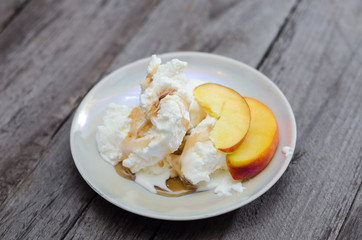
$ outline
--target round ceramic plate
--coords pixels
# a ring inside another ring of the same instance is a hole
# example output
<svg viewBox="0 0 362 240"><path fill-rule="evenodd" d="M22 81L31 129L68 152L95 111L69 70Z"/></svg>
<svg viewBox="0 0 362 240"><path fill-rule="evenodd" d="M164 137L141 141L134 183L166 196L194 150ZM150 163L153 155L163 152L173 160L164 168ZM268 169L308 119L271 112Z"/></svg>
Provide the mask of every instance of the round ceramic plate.
<svg viewBox="0 0 362 240"><path fill-rule="evenodd" d="M138 104L140 91L139 82L145 78L146 70L150 58L143 59L122 67L104 78L85 97L77 110L72 123L70 138L71 150L76 166L84 179L97 193L110 202L124 209L137 214L158 219L177 220L187 220L207 218L225 213L241 207L257 198L271 188L284 172L291 160L291 156L285 156L282 152L283 146L289 146L294 150L296 139L296 124L292 110L286 98L276 85L265 76L256 70L240 62L224 57L212 54L193 52L177 52L160 55L163 62L176 58L189 63L185 73L187 77L205 82L219 83L238 91L241 95L255 98L269 107L276 117L280 132L279 143L274 156L269 165L258 175L243 184L246 189L243 193L235 193L231 196L220 197L210 191L196 193L179 197L166 197L151 193L132 181L123 178L118 175L113 167L102 159L97 150L95 136L97 127L101 122L105 109L109 103L114 103L132 105Z"/></svg>

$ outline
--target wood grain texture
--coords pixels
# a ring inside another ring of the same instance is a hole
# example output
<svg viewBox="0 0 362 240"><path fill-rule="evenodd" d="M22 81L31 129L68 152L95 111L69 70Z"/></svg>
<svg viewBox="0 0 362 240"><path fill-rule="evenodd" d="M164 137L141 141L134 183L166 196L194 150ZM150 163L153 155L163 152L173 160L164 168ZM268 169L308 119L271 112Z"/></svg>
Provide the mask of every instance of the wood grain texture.
<svg viewBox="0 0 362 240"><path fill-rule="evenodd" d="M358 193L350 210L341 230L339 234L338 239L361 239L362 235L362 185L361 183Z"/></svg>
<svg viewBox="0 0 362 240"><path fill-rule="evenodd" d="M249 17L253 16L245 26L252 25L257 29L264 29L267 25L269 30L265 33L265 38L261 41L258 34L250 32L250 48L241 48L239 55L243 50L246 56L250 56L249 63L257 63L263 57L263 51L258 48L261 47L265 51L277 32L293 5L289 2L281 1L271 9L263 0L259 2L258 8L255 1L245 1L235 5L231 4L232 8L226 9L226 6L224 12L225 16L221 14L215 19L205 26L199 23L207 23L212 11L213 6L208 6L206 2L197 1L198 5L192 5L192 16L188 16L184 19L182 27L177 29L177 33L180 37L188 33L188 29L192 26L196 28L191 38L187 40L172 37L175 26L179 26L179 21L191 5L175 1L174 4L170 4L161 3L149 17L147 22L124 49L124 50L112 65L110 71L126 63L130 59L134 60L141 57L154 53L170 51L172 49L184 48L188 45L187 50L204 50L205 46L209 46L209 40L203 44L198 43L208 34L208 39L212 39L220 33L214 30L222 27L226 37L234 38L235 34L243 34L242 27L238 24L234 24L245 18L244 13ZM114 224L123 222L125 217L114 210L108 210L115 208L112 206L104 206L93 203L86 210L69 233L65 239L72 238L97 239L103 234L107 236L111 239L121 236L123 237L125 233L120 231L120 226ZM231 223L232 219L225 215L205 221L199 221L198 225L191 223L171 223L177 225L176 229L171 228L168 224L164 230L167 239L174 238L183 238L185 239L202 237L206 229L210 229L204 237L214 239L218 238L224 233L221 229ZM278 9L280 14L273 15L269 15L261 22L256 12L250 16L249 11L257 11L253 9L258 9L262 12L270 11ZM208 51L216 50L223 45L220 40L219 43L213 45ZM230 45L236 47L243 44L236 40ZM135 225L129 238L134 236L133 231L137 231L138 225ZM89 222L100 227L94 228L90 227ZM106 212L112 213L110 217L101 213ZM162 233L156 232L155 238L160 237ZM171 19L167 23L158 19ZM149 227L143 227L144 231L150 231ZM218 227L212 226L217 220ZM162 32L157 32L161 25ZM208 19L197 19L201 17L205 17ZM205 9L210 9L208 14ZM189 40L191 44L185 43ZM120 232L117 234L111 234L116 232ZM128 229L124 232L128 233Z"/></svg>
<svg viewBox="0 0 362 240"><path fill-rule="evenodd" d="M18 15L27 4L31 0L2 0L4 1L0 1L0 33L2 32L4 28L9 25L12 20Z"/></svg>
<svg viewBox="0 0 362 240"><path fill-rule="evenodd" d="M275 81L287 96L294 110L298 126L298 139L296 153L287 171L274 187L260 198L236 211L225 220L222 216L214 218L211 222L201 221L183 223L173 222L163 222L155 239L168 239L175 235L183 239L191 238L212 239L334 239L338 236L342 239L361 239L360 230L351 230L353 226L359 227L359 204L356 200L350 216L349 224L340 232L341 228L362 180L361 146L362 138L361 133L362 110L360 105L362 101L361 50L361 29L353 27L362 20L359 13L362 6L360 1L350 1L341 3L328 1L302 1L291 16L261 67L261 71Z"/></svg>
<svg viewBox="0 0 362 240"><path fill-rule="evenodd" d="M282 0L276 0L270 5L268 0L259 0L255 1L251 0L241 1L230 0L226 1L203 1L180 1L164 2L149 16L149 20L142 26L138 32L125 47L122 53L116 59L109 70L112 71L122 66L127 63L149 55L178 50L211 52L224 55L244 62L251 65L256 66L278 31L283 22L296 1Z"/></svg>
<svg viewBox="0 0 362 240"><path fill-rule="evenodd" d="M90 203L90 207L85 210L82 215L66 236L65 239L152 239L155 233L159 227L161 222L161 220L151 219L130 213L110 204L101 197L97 195L94 201Z"/></svg>
<svg viewBox="0 0 362 240"><path fill-rule="evenodd" d="M160 224L160 220L153 220L130 213L114 206L99 196L87 185L78 172L74 164L70 151L69 138L72 116L64 124L50 143L50 148L38 162L33 170L18 186L14 192L4 203L0 209L0 239L62 239L66 238L83 239L150 239ZM75 223L80 223L79 219L81 219L82 228L77 228L78 232L74 235L68 235L69 231L73 228ZM88 209L86 217L83 212Z"/></svg>
<svg viewBox="0 0 362 240"><path fill-rule="evenodd" d="M232 231L228 231L224 238L231 238L242 234L245 238L264 239L335 239L338 235L345 218L362 181L361 146L362 139L361 132L362 109L359 105L362 101L361 60L361 29L354 27L356 22L362 21L360 13L362 6L361 1L302 1L295 12L261 68L261 70L277 83L289 99L295 112L298 128L298 136L296 154L287 171L278 183L254 205L240 209ZM264 231L255 232L256 226ZM243 226L240 231L236 225Z"/></svg>
<svg viewBox="0 0 362 240"><path fill-rule="evenodd" d="M33 162L37 162L36 166L37 171L30 172L28 177L25 172L32 168L32 164L28 163L17 166L14 163L15 156L8 161L18 172L3 177L7 180L14 178L16 180L22 176L26 176L25 180L21 183L13 190L12 195L4 202L2 211L7 213L2 220L1 232L3 232L3 237L14 236L28 238L37 237L46 238L54 234L56 238L69 231L66 238L95 238L99 237L101 233L109 234L110 237L112 233L126 234L128 236L139 236L139 229L145 226L143 232L144 236L151 236L158 227L160 222L155 220L153 224L149 224L150 220L130 214L112 206L98 197L87 205L86 203L94 196L94 192L90 190L86 193L73 193L76 195L86 195L85 200L69 200L70 196L61 192L58 194L56 199L47 197L52 188L48 188L43 185L41 191L37 191L36 198L27 198L22 201L13 203L13 199L21 199L27 191L26 189L38 189L27 179L36 179L39 181L48 181L48 179L42 177L45 171L48 171L49 166L40 168L39 166L45 166L38 162L38 156L32 156ZM137 58L149 55L155 50L149 49L151 43L155 42L158 43L158 51L162 52L183 49L200 50L197 48L206 48L201 45L195 49L192 48L194 39L199 37L200 31L208 26L209 22L214 26L205 32L212 38L211 30L223 25L222 22L229 21L237 21L242 20L242 11L246 11L246 13L257 6L248 1L235 5L235 2L227 2L223 4L219 3L215 7L224 9L224 12L217 14L214 5L207 2L198 2L199 5L194 5L189 2L185 3L176 1L172 4L168 4L164 2L158 6L150 16L146 23L139 29L134 37L131 37L129 43L123 45L118 49L116 44L108 47L116 52L123 50L117 59L113 66L120 64L120 60L127 61L131 61ZM61 83L54 83L54 79L43 78L40 74L35 75L27 84L14 77L13 81L8 80L3 89L13 94L29 86L33 83L39 84L41 89L35 89L32 97L25 94L24 98L14 97L11 99L14 106L22 107L24 99L33 104L37 104L37 97L44 93L44 87L47 90L45 98L42 102L46 109L39 111L39 104L33 107L25 105L31 109L23 107L24 115L18 119L14 129L21 128L25 120L34 119L38 115L50 115L46 119L45 123L37 123L39 127L44 126L49 128L47 130L39 129L32 129L29 134L29 139L23 141L33 142L32 136L40 137L41 142L45 142L35 150L31 144L29 153L40 152L36 154L41 154L41 150L45 149L51 139L50 135L68 112L79 102L79 97L84 94L99 76L103 68L98 67L94 69L94 73L86 74L84 69L75 68L74 71L72 65L69 70L59 73L53 77ZM251 44L249 49L243 48L246 52L253 48L260 48L267 49L269 43L275 35L292 5L289 1L277 1L278 5L276 7L281 13L277 15L268 15L262 23L255 13L255 26L260 29L268 25L267 37L260 41L258 33L249 35L256 40L249 43L258 42L255 46ZM63 222L66 217L61 221L55 222L51 230L46 233L46 221L53 218L51 212L41 212L34 216L33 215L35 207L40 209L50 203L59 206L69 201L75 201L78 203L74 206L67 206L69 210L78 213L68 215L67 221ZM20 56L25 57L17 48L26 47L30 44L37 46L38 39L33 37L27 44L23 43L23 39L15 40L11 47L3 50L9 51L8 55ZM76 56L76 54L87 55L90 50L87 46L87 42L72 49L73 53L61 60L56 60L63 64L61 68L70 68L66 60ZM58 183L57 176L62 175L64 171L68 171L72 165L57 168L57 172L51 171L54 176L52 184L58 185L63 184L76 187L79 185L78 180L70 179L74 183ZM40 162L49 162L48 157L58 155L52 151L59 151L59 145L65 144L58 142L58 136L54 141L49 149L50 155L46 155ZM63 98L54 102L49 103L49 99L54 100L46 95L55 95L64 94L64 99L71 97L74 101L61 101ZM162 33L172 31L179 26L177 32L179 36L189 36L186 40L176 37L165 39L169 35ZM240 27L238 24L225 24L231 29L227 29L227 36L235 34ZM50 22L46 29L51 28L54 32L53 24L57 25L66 20L60 17L63 13ZM98 61L87 67L87 71L99 64L101 60L108 59L103 55L96 55L94 56L99 57ZM264 50L260 50L259 56L255 55L249 60L256 62L261 58ZM160 18L164 18L172 20L169 25L163 26L166 21L156 21ZM47 31L41 23L36 23L35 33L37 28ZM51 123L53 114L60 115L52 125ZM79 22L83 23L90 19L79 16ZM55 46L60 47L68 41L59 41ZM61 57L64 51L68 52L67 48L63 48L58 51ZM116 28L118 29L127 28L127 22ZM55 60L54 52L50 52L48 57ZM67 156L58 156L63 159L58 161L68 161ZM189 10L190 16L185 18L185 22L181 21ZM62 130L68 127L69 120L62 126ZM25 132L30 131L24 127L18 131ZM26 211L24 210L30 205L36 206ZM56 85L52 87L46 88L47 83ZM43 131L49 134L44 136L38 134ZM75 34L76 27L68 34ZM42 17L51 19L48 13ZM253 20L249 18L249 25L253 25ZM86 41L81 35L77 35L82 41ZM25 215L20 219L17 219L20 213ZM7 39L12 33L3 32L10 35L2 38ZM116 33L108 37L113 40ZM213 48L217 49L218 44L213 44ZM263 5L266 7L260 9L264 11L269 6ZM157 33L150 30L160 29ZM77 212L82 212L85 208L86 210L82 215ZM86 40L94 44L95 40ZM201 16L203 24L199 25ZM207 49L210 44L205 42ZM14 65L20 60L14 60ZM19 153L19 148L13 151ZM61 6L52 6L57 9ZM16 51L16 54L12 54L11 51ZM63 134L63 138L68 138L62 133L58 134ZM19 134L17 140L23 135ZM76 221L74 228L70 229L73 225ZM108 217L111 212L113 217ZM34 19L36 14L32 12ZM233 44L238 45L237 40ZM27 114L33 111L33 115ZM169 44L163 45L164 41ZM29 16L23 18L28 20ZM95 229L94 225L100 227ZM266 1L259 1L260 4ZM10 187L16 184L9 184ZM205 8L210 10L205 12ZM46 62L41 62L44 66ZM7 165L2 162L2 166ZM95 72L99 75L94 76ZM73 77L78 74L76 79ZM41 77L39 80L35 77ZM59 112L59 109L65 109ZM58 180L64 180L62 177ZM103 213L102 217L98 215ZM138 225L134 222L140 222ZM109 49L104 46L107 51ZM12 67L16 70L16 66ZM79 221L75 220L79 217ZM128 225L129 230L126 231ZM130 15L125 15L125 18ZM71 63L74 64L72 59ZM49 6L43 8L49 8Z"/></svg>
<svg viewBox="0 0 362 240"><path fill-rule="evenodd" d="M105 71L115 56L128 41L137 30L137 26L146 20L148 14L158 1L85 1L43 1L31 1L26 8L12 23L11 28L7 28L0 34L0 103L0 152L2 153L0 165L0 202L6 198L11 190L34 165L42 154L58 127L70 113L79 102L81 98ZM136 20L131 16L137 16Z"/></svg>
<svg viewBox="0 0 362 240"><path fill-rule="evenodd" d="M0 137L0 188L0 239L225 239L361 239L362 135L362 110L360 106L362 99L362 47L362 30L357 23L362 22L362 3L358 0L336 1L316 0L288 1L278 0L269 5L267 0L249 1L164 1L160 3L145 1L119 3L115 1L37 1L33 0L0 35ZM185 222L171 222L149 219L129 213L110 204L88 187L75 168L69 149L70 114L83 96L105 73L136 59L152 54L176 50L193 50L213 52L232 57L258 67L280 87L289 99L297 118L298 134L296 153L287 171L274 187L261 197L236 211L209 219Z"/></svg>
<svg viewBox="0 0 362 240"><path fill-rule="evenodd" d="M0 239L59 239L65 235L69 228L95 196L95 194L83 180L74 165L69 146L69 138L70 118L53 141L51 145L52 150L46 153L43 158L38 161L38 163L28 177L21 182L20 187L5 203L1 209L0 226Z"/></svg>

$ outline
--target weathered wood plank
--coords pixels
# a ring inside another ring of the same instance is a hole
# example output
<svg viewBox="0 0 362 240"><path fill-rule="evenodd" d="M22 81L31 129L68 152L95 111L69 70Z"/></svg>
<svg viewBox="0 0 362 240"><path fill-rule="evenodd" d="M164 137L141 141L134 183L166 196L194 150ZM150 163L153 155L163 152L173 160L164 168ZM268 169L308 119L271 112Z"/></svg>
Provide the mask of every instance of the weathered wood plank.
<svg viewBox="0 0 362 240"><path fill-rule="evenodd" d="M247 228L239 231L235 228L225 236L226 238L241 234L246 238L317 239L335 239L351 205L362 179L361 148L362 137L361 130L362 110L360 106L362 99L362 72L360 68L361 57L361 37L362 31L355 23L362 21L362 17L359 13L362 6L361 1L302 1L265 63L260 69L277 82L289 99L295 112L298 126L297 154L287 172L274 188L261 199L262 203L254 208L241 208L237 221L240 225L247 224ZM262 228L263 232L255 233L256 228ZM252 216L255 220L250 223L246 223ZM258 210L256 216L251 213Z"/></svg>
<svg viewBox="0 0 362 240"><path fill-rule="evenodd" d="M354 202L345 222L344 223L342 228L338 236L338 239L362 239L362 185L361 183L359 190L359 191ZM360 153L360 156L362 156L362 153Z"/></svg>
<svg viewBox="0 0 362 240"><path fill-rule="evenodd" d="M182 223L178 222L164 222L154 238L222 238L271 239L336 238L339 232L347 236L358 236L359 232L355 230L350 232L360 221L360 194L355 198L362 180L360 123L362 119L360 106L362 89L360 64L361 60L360 39L361 33L354 23L362 20L358 13L362 3L351 0L345 3L308 1L302 2L290 19L261 68L269 76L276 81L286 94L291 102L296 114L299 132L297 154L285 175L269 192L254 202L234 212L212 219ZM9 238L59 238L66 235L67 238L107 238L138 238L152 237L153 232L159 225L159 221L142 218L116 208L94 194L79 177L71 160L68 144L69 119L54 139L49 151L38 163L33 171L16 189L1 208L0 236L5 239ZM194 46L185 44L186 49L197 50ZM217 44L209 48L218 51L220 45ZM341 230L342 223L347 215L347 222ZM349 216L346 214L355 199ZM171 39L172 45L177 46L176 40ZM135 44L136 38L132 38L130 45ZM49 188L50 181L57 189ZM169 51L166 46L158 51ZM53 106L62 106L61 102ZM138 228L141 233L137 235Z"/></svg>
<svg viewBox="0 0 362 240"><path fill-rule="evenodd" d="M74 165L69 146L69 140L70 118L62 129L61 129L52 143L51 151L47 152L37 165L28 178L21 183L21 188L12 197L7 199L6 205L1 208L0 227L0 239L59 239L67 232L67 228L77 219L87 205L95 195L95 194L83 180Z"/></svg>
<svg viewBox="0 0 362 240"><path fill-rule="evenodd" d="M24 10L12 23L10 28L6 28L0 35L0 103L0 150L2 154L0 164L0 203L6 198L11 190L30 169L41 155L58 127L79 102L81 98L105 71L112 60L138 29L138 25L145 21L148 14L158 1L107 1L95 0L91 2L83 0L79 1L44 1L31 1Z"/></svg>
<svg viewBox="0 0 362 240"><path fill-rule="evenodd" d="M273 79L282 89L292 104L298 124L298 135L297 150L292 162L287 171L274 187L254 202L234 212L227 221L221 217L215 218L206 231L207 221L199 221L190 223L164 222L156 235L156 239L168 239L173 236L178 236L182 239L194 238L235 239L335 239L339 232L361 183L362 177L361 148L362 137L361 132L362 110L360 106L362 100L361 39L362 31L356 23L362 21L362 17L359 13L362 6L360 1L333 2L329 1L302 1L290 18L279 38L261 66L261 70ZM352 239L361 231L351 229L360 225L359 207L358 198L343 231ZM351 230L350 236L345 232Z"/></svg>
<svg viewBox="0 0 362 240"><path fill-rule="evenodd" d="M275 36L293 5L297 1L275 0L272 5L269 1L265 0L251 1L253 0L241 1L230 0L228 1L192 1L183 4L176 1L171 4L163 4L151 15L149 20L132 39L121 54L117 57L109 71L116 69L131 61L153 54L179 50L212 52L233 58L254 66L260 61L261 57L268 48L271 41ZM178 13L170 10L180 8Z"/></svg>
<svg viewBox="0 0 362 240"><path fill-rule="evenodd" d="M221 22L232 19L234 21L241 20L246 17L241 17L243 11L250 11L256 7L251 1L243 2L233 6L233 2L222 5L216 5L225 9L224 13L217 14L215 7L206 2L199 2L192 4L178 1L173 4L162 3L150 17L146 24L152 28L157 30L157 25L164 24L165 21L158 22L156 18L168 17L173 24L166 26L151 35L151 31L146 32L144 38L141 37L137 34L124 49L127 49L120 55L119 59L123 59L122 54L126 55L130 61L138 57L139 52L142 52L142 57L151 54L149 47L146 43L155 41L160 43L159 51L165 52L181 48L191 50L200 50L203 46L195 46L191 44L187 48L188 42L192 43L209 23L209 16L213 16L211 23L214 27L204 30L212 37L211 30L223 25ZM33 186L29 179L35 179L48 182L48 178L42 177L44 172L54 168L40 164L43 162L50 162L49 156L55 156L58 149L53 146L64 145L56 138L48 154L38 162L37 167L14 191L11 197L7 199L3 205L2 211L7 213L1 222L13 224L2 224L1 231L3 237L17 235L25 238L38 237L48 237L53 235L57 237L62 236L61 233L67 233L69 229L79 216L78 214L70 216L65 223L55 222L50 230L44 223L52 217L52 212L42 212L32 218L33 208L28 211L23 210L30 205L40 208L50 202L58 206L68 202L69 196L60 192L54 200L47 197L51 191L51 188L42 187L35 198L22 198L27 195L27 189L35 190L36 186ZM147 225L142 222L138 225L134 223L139 221L144 218L132 215L121 210L115 211L117 209L98 197L87 206L85 203L92 197L89 197L84 200L74 200L80 203L76 206L71 207L67 206L61 209L64 210L80 212L85 208L87 209L77 222L74 228L71 229L67 237L75 237L92 238L102 232L110 235L119 231L126 231L121 234L128 234L131 236L136 236L138 229L142 228L143 236L148 236L157 228L159 221L147 220ZM264 38L261 43L258 34L250 34L255 41L250 40L250 48L244 48L245 51L254 51L254 48L262 48L267 49L269 43L273 38L284 18L287 14L292 4L288 1L278 1L276 9L280 11L280 15L271 15L266 18L264 22L260 22L256 11L254 16L256 28L264 30L265 24L269 25L267 33L268 38ZM76 83L66 80L64 85L50 88L53 95L63 94L74 97L82 95L91 85L96 77L93 75L88 75L94 77L90 80L84 76L72 81L82 81L83 91L69 86L67 90L60 89L63 87L74 84L79 87L81 83ZM166 31L173 31L174 27L179 27L177 36L187 35L189 29L196 28L188 38L188 40L182 40L178 37L173 37L168 39L169 43L164 45L160 42L168 42L163 38L158 39L159 35ZM54 176L53 185L72 186L70 189L79 185L79 180L70 179L71 182L59 183L56 179L65 171L69 171L69 166L64 166L61 168L57 168L57 172L51 171ZM60 115L59 120L78 102L75 99L72 103L59 101L48 106L48 104L42 103L47 107L46 111L52 111L51 109L57 106L57 110L62 106L66 108ZM234 36L234 30L240 30L239 25L234 24L232 25L225 24L231 28L226 33L227 36ZM180 22L184 13L179 9L183 9L186 13L191 10L190 16L186 17L180 28ZM260 59L263 54L261 50L259 56L248 54L254 57L249 60L256 62ZM35 97L40 94L35 92L34 97L24 96L30 101L37 101ZM68 161L68 159L63 155L56 161ZM258 1L263 7L259 8L264 11L267 5L262 4L265 1ZM199 16L205 18L200 25L197 25ZM49 141L46 139L40 148L43 150ZM90 193L77 192L75 190L74 195L86 195ZM24 44L21 42L16 43L14 49L16 49ZM66 132L65 128L69 128L68 122L61 128ZM135 47L139 38L144 39L138 43L139 48ZM34 130L33 134L39 137L38 130ZM50 126L48 132L52 132L55 126ZM215 43L212 48L217 49L219 45ZM62 58L63 68L69 67L64 63ZM69 139L62 132L63 136L58 137ZM211 12L204 13L206 7ZM249 20L248 26L251 26L253 21ZM101 72L101 69L95 69L94 72ZM24 215L22 218L17 217L20 213ZM132 48L136 50L133 54L130 51ZM25 116L25 119L31 119L32 115L29 117ZM16 202L12 199L23 199ZM142 27L139 33L146 29ZM226 10L232 5L233 9ZM177 21L171 20L175 18L180 19ZM60 79L61 74L55 76ZM51 22L48 28L53 27ZM110 213L115 214L109 218ZM23 89L20 84L18 89ZM70 76L62 76L68 79ZM20 119L17 127L20 127ZM113 38L115 34L108 37ZM69 74L74 78L73 73ZM5 88L12 88L10 85ZM233 44L238 44L236 40ZM18 87L13 87L15 91ZM38 107L31 111L36 111ZM64 92L70 92L68 95ZM97 229L93 226L99 226ZM26 109L23 111L30 111ZM50 115L54 113L47 113Z"/></svg>
<svg viewBox="0 0 362 240"><path fill-rule="evenodd" d="M74 164L70 151L69 141L70 127L72 118L68 118L60 130L50 144L50 151L46 152L26 179L21 182L15 192L8 198L0 209L0 239L63 239L71 229L78 218L82 216L84 227L82 231L96 233L91 235L86 239L126 238L130 238L134 239L145 238L149 239L154 233L160 224L160 220L151 220L147 218L135 215L112 205L100 197L87 185L78 172ZM99 219L111 225L104 225L96 224L93 219ZM88 211L88 216L83 217L83 211L91 205L95 206ZM74 235L75 239L80 238Z"/></svg>
<svg viewBox="0 0 362 240"><path fill-rule="evenodd" d="M97 195L94 201L89 204L93 206L86 209L87 213L82 215L78 222L81 223L81 227L77 227L77 230L74 234L73 227L70 233L66 235L65 239L152 239L152 237L158 228L161 222L161 220L151 219L133 214L125 211L107 202L104 199Z"/></svg>
<svg viewBox="0 0 362 240"><path fill-rule="evenodd" d="M11 20L15 18L21 11L26 5L29 1L30 0L5 0L0 2L0 34L4 28L9 24L10 24Z"/></svg>
<svg viewBox="0 0 362 240"><path fill-rule="evenodd" d="M283 21L294 4L290 2L280 1L272 7L278 10L280 14L270 15L262 21L258 18L257 9L262 13L269 10L270 6L266 5L264 1L244 1L227 10L216 19L211 21L209 25L203 26L199 24L208 20L198 20L198 22L193 23L195 16L187 16L184 21L184 25L177 29L178 35L182 36L187 33L188 25L194 26L196 29L190 39L191 43L196 39L202 40L204 36L208 35L209 40L220 33L214 30L222 27L226 38L233 39L235 35L243 33L239 24L228 24L234 22L240 22L245 18L244 13L248 16L254 16L254 18L248 20L247 29L249 24L255 27L254 32L250 32L249 48L243 48L245 55L249 56L248 62L257 64L263 56L263 52L260 49L266 50L274 37L278 30L278 26L282 25ZM185 50L199 50L209 45L209 41L204 40L204 45L188 44L182 39L178 41L172 37L174 26L179 24L177 20L183 16L188 7L185 3L175 2L175 4L169 5L164 3L160 4L150 16L147 22L124 49L110 69L114 69L127 62L127 59L134 59L157 52L164 52L168 51L189 45ZM109 211L98 211L99 216L95 214L97 208L108 209L110 206L100 206L92 202L86 211L66 237L66 239L74 237L75 238L95 239L104 233L111 238L118 238L117 234L109 236L119 229L124 217L121 215L115 218L113 214L109 218L101 213ZM185 239L202 237L202 234L197 235L193 230L200 229L208 229L205 238L218 239L224 232L223 228L232 222L232 214L227 214L219 217L201 221L185 223L167 223L177 227L174 229L168 225L162 230L167 232L166 238L185 238ZM210 17L210 13L204 13L205 9L214 9L209 4L197 0L198 5L193 5L194 14L198 17L203 16ZM268 28L267 34L264 32L267 37L260 41L258 31L264 31ZM234 41L228 43L234 48L243 44L238 42L236 36ZM212 47L215 50L222 46L222 41ZM89 222L100 227L96 228L89 228ZM162 26L163 32L156 32L160 25ZM167 23L157 19L170 19ZM245 56L241 50L239 58ZM119 223L115 229L114 222ZM256 9L256 3L260 5ZM152 41L158 43L152 45ZM215 228L214 224L220 226ZM255 11L251 15L250 11Z"/></svg>

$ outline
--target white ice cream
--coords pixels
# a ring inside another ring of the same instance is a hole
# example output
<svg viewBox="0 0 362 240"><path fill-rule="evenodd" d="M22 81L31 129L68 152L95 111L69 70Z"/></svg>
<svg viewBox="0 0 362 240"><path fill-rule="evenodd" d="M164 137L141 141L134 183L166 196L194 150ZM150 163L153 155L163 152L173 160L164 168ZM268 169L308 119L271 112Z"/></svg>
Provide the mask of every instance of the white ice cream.
<svg viewBox="0 0 362 240"><path fill-rule="evenodd" d="M231 195L232 190L239 192L244 191L241 182L233 180L227 168L226 161L226 154L216 149L210 139L202 142L196 142L193 147L184 150L185 152L181 158L181 170L183 174L192 184L197 185L199 191L214 189L215 193L219 195ZM193 129L190 137L196 134L199 134L212 128L216 121L214 117L207 116L197 127Z"/></svg>
<svg viewBox="0 0 362 240"><path fill-rule="evenodd" d="M240 182L233 180L227 169L225 153L218 151L208 137L208 130L212 129L216 119L208 116L193 98L193 89L203 82L189 80L183 73L188 63L174 59L162 65L161 60L153 55L147 70L147 77L141 84L140 106L144 115L143 119L152 125L143 136L134 140L129 137L131 130L132 119L129 117L134 107L109 104L102 122L97 131L97 143L100 154L106 161L114 165L122 161L123 166L129 168L135 175L135 182L152 192L156 192L154 185L167 190L166 180L177 175L169 155L179 149L187 132L191 130L191 135L186 142L186 146L179 159L181 166L181 174L201 191L213 189L215 193L221 196L231 195L231 191L242 192L243 188ZM132 141L140 141L147 141L146 146L132 148ZM127 154L122 153L123 144L127 146Z"/></svg>
<svg viewBox="0 0 362 240"><path fill-rule="evenodd" d="M98 149L102 158L111 164L115 165L122 160L122 151L120 147L123 141L127 136L130 129L131 118L129 120L128 116L132 110L133 106L120 105L112 103L107 107L105 115L103 118L103 124L97 127L97 141Z"/></svg>
<svg viewBox="0 0 362 240"><path fill-rule="evenodd" d="M209 138L205 141L200 141L196 142L193 146L188 149L184 149L185 152L182 155L180 159L181 163L181 170L183 174L192 184L196 184L202 181L210 182L210 174L220 168L225 169L226 167L226 158L225 154L217 150ZM215 118L208 116L196 127L192 130L190 138L197 134L199 134L211 127L215 124L216 120Z"/></svg>
<svg viewBox="0 0 362 240"><path fill-rule="evenodd" d="M166 180L172 177L176 176L176 174L173 169L170 163L165 159L163 162L162 160L163 166L160 166L160 164L156 164L146 168L136 173L136 177L135 182L139 184L151 192L156 193L156 188L155 190L154 186L157 186L163 189L169 189L166 185Z"/></svg>
<svg viewBox="0 0 362 240"><path fill-rule="evenodd" d="M214 190L212 191L219 196L228 196L232 195L233 192L239 192L239 193L243 192L244 188L241 183L242 182L233 180L228 171L229 170L223 169L218 169L210 175L210 181L206 182L204 181L197 184L198 188L198 191Z"/></svg>
<svg viewBox="0 0 362 240"><path fill-rule="evenodd" d="M141 149L137 149L129 155L129 157L123 161L123 166L130 168L133 173L135 173L146 167L151 166L163 159L169 154L177 150L186 134L187 128L182 122L182 118L185 118L188 123L189 121L189 117L188 113L184 107L179 105L177 96L163 98L167 101L160 105L160 109L156 117L151 119L153 126L148 132L146 137L150 138L152 139L148 146Z"/></svg>

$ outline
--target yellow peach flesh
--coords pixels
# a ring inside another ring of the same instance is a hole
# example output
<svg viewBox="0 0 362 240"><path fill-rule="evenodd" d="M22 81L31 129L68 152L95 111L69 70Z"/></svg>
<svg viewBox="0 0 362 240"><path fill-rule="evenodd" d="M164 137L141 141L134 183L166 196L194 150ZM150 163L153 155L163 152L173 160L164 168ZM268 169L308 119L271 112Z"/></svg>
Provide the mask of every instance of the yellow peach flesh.
<svg viewBox="0 0 362 240"><path fill-rule="evenodd" d="M213 141L216 148L224 152L232 152L241 144L250 126L250 110L247 103L241 95L232 89L213 83L209 83L198 86L193 93L196 101L205 109L210 116L217 118L215 125L210 135L211 140Z"/></svg>
<svg viewBox="0 0 362 240"><path fill-rule="evenodd" d="M249 130L245 137L245 138L241 145L233 152L227 156L227 164L230 172L234 179L240 180L250 178L256 175L266 167L272 158L278 144L279 134L277 123L275 118L270 109L260 102L252 98L244 97L250 107L251 115L251 122Z"/></svg>

